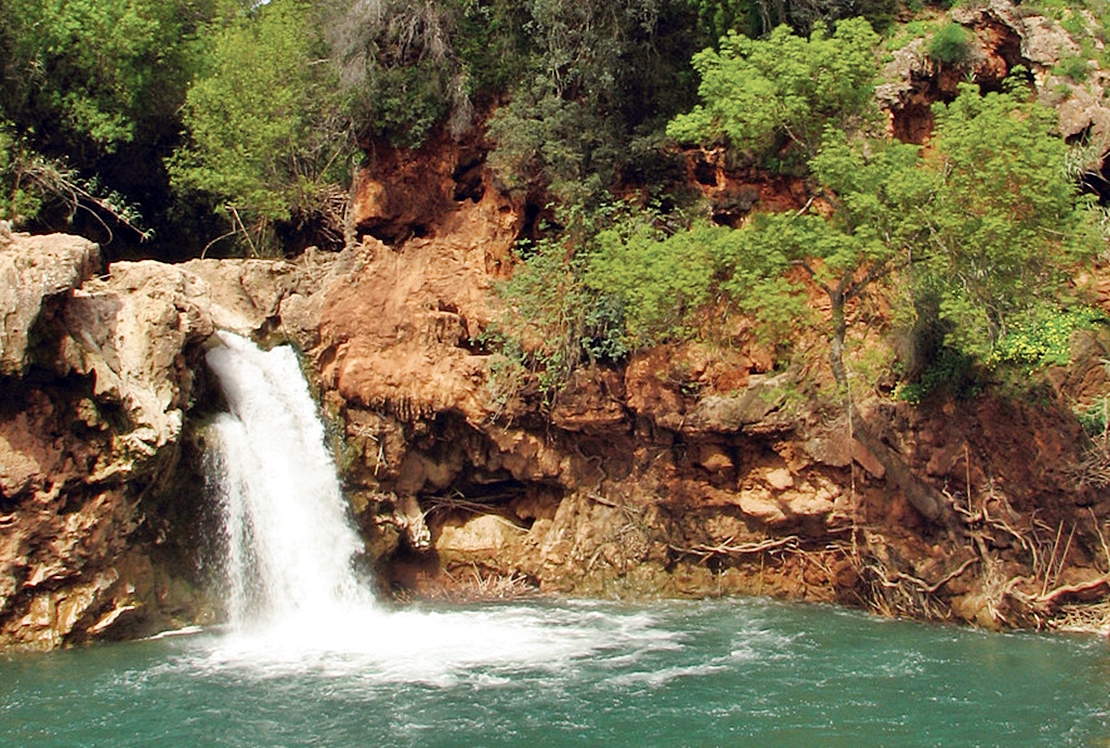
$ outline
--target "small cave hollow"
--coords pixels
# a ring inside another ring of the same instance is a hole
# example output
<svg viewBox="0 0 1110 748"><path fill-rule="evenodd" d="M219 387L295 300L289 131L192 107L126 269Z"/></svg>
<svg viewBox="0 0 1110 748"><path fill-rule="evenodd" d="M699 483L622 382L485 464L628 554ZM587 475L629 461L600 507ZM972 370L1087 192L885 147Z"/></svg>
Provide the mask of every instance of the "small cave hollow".
<svg viewBox="0 0 1110 748"><path fill-rule="evenodd" d="M421 238L429 236L431 232L427 225L419 223L411 223L396 221L380 221L382 222L364 223L358 226L356 233L357 241L366 236L370 236L391 247L397 247L412 238Z"/></svg>
<svg viewBox="0 0 1110 748"><path fill-rule="evenodd" d="M717 177L717 169L714 165L704 161L698 161L694 166L693 173L695 180L700 184L707 186L716 186L718 182Z"/></svg>
<svg viewBox="0 0 1110 748"><path fill-rule="evenodd" d="M1100 206L1105 207L1110 206L1110 153L1104 155L1098 169L1085 172L1080 179L1081 188L1084 193L1095 195Z"/></svg>
<svg viewBox="0 0 1110 748"><path fill-rule="evenodd" d="M924 144L933 130L935 122L935 117L929 104L922 102L909 102L893 113L892 122L892 135L900 142L918 145Z"/></svg>
<svg viewBox="0 0 1110 748"><path fill-rule="evenodd" d="M454 202L463 202L469 200L475 203L479 202L484 196L485 192L484 169L483 170L484 161L481 157L460 163L455 169L452 175L455 186L453 196Z"/></svg>

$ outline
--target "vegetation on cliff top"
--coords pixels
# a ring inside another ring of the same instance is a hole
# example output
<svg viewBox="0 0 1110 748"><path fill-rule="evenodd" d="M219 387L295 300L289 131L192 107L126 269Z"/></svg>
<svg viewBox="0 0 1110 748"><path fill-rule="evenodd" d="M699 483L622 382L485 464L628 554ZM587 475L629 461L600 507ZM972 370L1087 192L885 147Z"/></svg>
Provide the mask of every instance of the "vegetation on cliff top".
<svg viewBox="0 0 1110 748"><path fill-rule="evenodd" d="M224 242L213 251L259 250L260 238L279 249L283 235L246 229L287 228L334 216L334 186L345 189L353 154L373 141L415 146L441 123L457 135L474 123L474 112L501 103L490 129L499 141L492 158L510 182L577 201L595 202L628 172L649 178L666 165L657 148L665 121L692 103L696 83L689 57L732 29L755 35L788 21L800 29L847 14L857 4L728 0L531 0L522 4L498 0L330 0L318 4L295 0L192 0L108 2L104 0L13 0L0 8L0 179L2 216L31 228L77 230L114 243L107 252L167 257L199 252L223 230L236 231L237 243ZM890 17L891 0L865 2L874 19Z"/></svg>
<svg viewBox="0 0 1110 748"><path fill-rule="evenodd" d="M875 101L882 33L889 32L888 49L904 46L906 34L928 33L927 51L941 64L958 65L971 54L966 28L936 20L897 24L922 9L882 0L861 3L747 0L435 0L270 0L132 0L128 2L12 0L0 12L4 86L0 95L0 214L24 226L60 228L63 223L124 246L107 254L274 253L296 232L339 246L349 173L358 153L382 144L416 147L437 127L460 138L489 110L490 166L549 220L528 236L519 273L503 293L536 313L503 322L491 335L553 390L581 360L615 359L640 346L712 334L710 320L731 310L760 319L765 337L779 340L807 320L807 294L823 293L833 313L826 325L836 380L844 384L842 352L865 297L889 289L900 323L928 342L905 374L916 381L932 361L955 355L989 366L1011 359L1012 335L1054 315L1083 320L1064 282L1070 271L1105 245L1065 165L1069 147L1053 133L1053 113L1033 101L1019 75L998 91L964 85L950 101L935 106L935 132L926 150L886 136ZM675 142L723 150L729 161L804 181L807 200L801 211L753 215L735 229L704 221L696 205L675 191ZM1080 45L1083 66L1065 59L1073 79L1083 78L1106 36L1104 0L1087 0L1092 12L1042 3ZM627 205L613 196L633 189L654 198Z"/></svg>

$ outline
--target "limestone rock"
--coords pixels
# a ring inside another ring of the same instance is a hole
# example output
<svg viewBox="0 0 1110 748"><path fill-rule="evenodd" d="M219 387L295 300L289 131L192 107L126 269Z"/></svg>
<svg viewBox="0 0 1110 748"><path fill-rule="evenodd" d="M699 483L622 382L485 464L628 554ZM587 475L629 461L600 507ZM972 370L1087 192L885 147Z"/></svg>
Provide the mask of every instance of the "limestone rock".
<svg viewBox="0 0 1110 748"><path fill-rule="evenodd" d="M926 49L925 38L917 38L894 52L890 61L883 67L880 77L885 82L876 86L875 95L878 101L888 109L901 107L904 103L904 97L911 91L914 80L927 76L930 72Z"/></svg>
<svg viewBox="0 0 1110 748"><path fill-rule="evenodd" d="M787 381L787 372L776 376L767 378L753 376L749 385L743 392L736 396L712 395L701 399L691 412L687 414L683 424L684 430L698 432L733 433L764 421L781 406L785 399L785 392L783 388Z"/></svg>
<svg viewBox="0 0 1110 748"><path fill-rule="evenodd" d="M716 444L701 444L694 450L692 455L695 462L711 473L722 473L733 469L734 465L733 461L727 450Z"/></svg>
<svg viewBox="0 0 1110 748"><path fill-rule="evenodd" d="M178 438L195 376L185 355L186 348L202 344L218 328L249 335L265 329L269 323L277 324L282 302L301 287L301 276L293 264L282 261L244 260L194 260L178 266L151 261L113 263L106 278L89 281L77 291L63 313L69 337L62 348L65 361L74 371L95 376L94 395L123 403L135 429L128 435L130 448L147 455Z"/></svg>
<svg viewBox="0 0 1110 748"><path fill-rule="evenodd" d="M150 457L159 448L175 440L180 432L193 374L181 353L187 344L197 344L212 334L214 327L211 319L197 303L206 290L202 280L175 267L151 261L114 263L107 278L93 281L78 290L65 311L65 322L69 337L63 348L64 359L76 372L93 375L95 397L122 403L134 428L125 436L131 451Z"/></svg>
<svg viewBox="0 0 1110 748"><path fill-rule="evenodd" d="M295 266L286 261L256 260L229 261L225 260L200 259L187 262L178 267L182 274L190 278L190 289L199 302L205 307L214 327L249 335L262 329L266 322L279 316L281 304L296 289L299 279ZM189 274L202 282L197 284Z"/></svg>
<svg viewBox="0 0 1110 748"><path fill-rule="evenodd" d="M788 518L781 504L777 501L765 490L745 490L740 493L738 504L741 510L746 514L771 527L784 524Z"/></svg>
<svg viewBox="0 0 1110 748"><path fill-rule="evenodd" d="M67 294L93 275L100 263L99 246L82 238L65 235L32 236L25 234L11 234L9 226L4 241L0 241L0 368L0 374L21 374L26 366L30 332L40 317L45 302L51 298Z"/></svg>
<svg viewBox="0 0 1110 748"><path fill-rule="evenodd" d="M834 511L834 502L824 494L809 492L799 492L786 498L785 502L787 511L795 517L808 518L815 518L826 517Z"/></svg>
<svg viewBox="0 0 1110 748"><path fill-rule="evenodd" d="M764 480L776 491L783 491L794 486L794 480L788 468L783 467L770 470L765 475Z"/></svg>
<svg viewBox="0 0 1110 748"><path fill-rule="evenodd" d="M463 413L473 422L485 421L496 406L490 402L486 386L490 358L474 350L471 340L477 337L490 317L488 293L498 267L508 264L523 214L505 198L488 189L479 200L456 201L423 236L412 236L396 249L366 235L359 246L346 249L326 287L320 312L320 341L314 352L322 366L324 382L347 400L409 416L451 410ZM355 222L365 222L359 213Z"/></svg>
<svg viewBox="0 0 1110 748"><path fill-rule="evenodd" d="M1086 135L1088 142L1095 144L1103 153L1110 148L1110 107L1104 106L1105 91L1103 85L1098 85L1096 81L1090 81L1085 85L1073 85L1051 74L1046 76L1044 90L1051 92L1058 86L1064 86L1068 92L1067 99L1057 105L1061 135L1068 137ZM1099 78L1099 82L1105 83L1109 78Z"/></svg>
<svg viewBox="0 0 1110 748"><path fill-rule="evenodd" d="M185 415L196 393L196 375L207 339L220 327L249 335L281 328L281 313L287 299L300 295L308 305L331 262L197 261L174 266L151 261L114 263L104 277L90 278L98 254L95 245L70 237L15 237L10 244L0 243L0 302L4 302L3 360L8 379L0 421L0 634L0 643L48 648L151 618L145 603L168 599L152 580L157 576L149 560L119 565L145 522L149 536L161 537L165 522L141 497L164 496L173 484ZM46 343L36 358L39 373L32 381L19 377L26 358L26 331L33 327ZM426 529L408 517L416 543L426 542ZM312 325L306 310L300 328Z"/></svg>
<svg viewBox="0 0 1110 748"><path fill-rule="evenodd" d="M513 543L523 531L501 515L485 514L476 516L460 525L444 525L435 543L436 551L447 560L456 560L465 559L470 554L500 549Z"/></svg>

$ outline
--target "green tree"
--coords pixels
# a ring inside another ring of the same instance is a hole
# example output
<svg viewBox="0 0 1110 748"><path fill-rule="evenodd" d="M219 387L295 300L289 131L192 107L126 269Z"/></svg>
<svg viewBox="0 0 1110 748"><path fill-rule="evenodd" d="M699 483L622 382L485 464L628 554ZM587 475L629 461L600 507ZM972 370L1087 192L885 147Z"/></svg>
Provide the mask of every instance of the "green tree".
<svg viewBox="0 0 1110 748"><path fill-rule="evenodd" d="M1060 305L1067 275L1078 263L1094 257L1099 245L1087 211L1064 167L1068 146L1054 133L1055 113L1022 95L1020 89L980 94L976 87L965 83L953 103L936 105L937 126L926 165L938 184L926 215L928 231L923 247L941 319L950 325L949 343L982 361L1015 321L1024 321L1047 305Z"/></svg>
<svg viewBox="0 0 1110 748"><path fill-rule="evenodd" d="M527 59L505 105L499 106L488 127L496 146L489 161L510 185L539 194L547 191L565 202L599 207L625 170L639 160L649 163L660 156L657 149L647 146L665 118L688 105L693 83L688 74L688 45L692 39L693 14L685 1L629 0L529 0L520 7L526 18L520 28Z"/></svg>
<svg viewBox="0 0 1110 748"><path fill-rule="evenodd" d="M727 230L705 224L667 235L645 215L599 233L595 247L589 256L584 281L588 288L617 297L624 312L624 321L630 345L639 348L662 342L690 337L698 332L697 315L709 304L715 287L717 246L728 239Z"/></svg>
<svg viewBox="0 0 1110 748"><path fill-rule="evenodd" d="M878 67L874 50L878 37L864 18L840 21L831 36L818 26L808 39L797 36L786 26L777 27L767 39L756 40L733 32L721 40L720 51L707 49L694 55L693 65L702 78L698 92L701 102L692 111L674 118L667 128L668 135L684 143L726 143L739 150L750 150L766 158L774 157L787 142L799 147L803 159L815 155L827 124L850 130L868 119L873 109L873 81Z"/></svg>
<svg viewBox="0 0 1110 748"><path fill-rule="evenodd" d="M181 191L205 194L225 211L233 231L238 231L253 251L264 251L272 222L322 214L333 225L333 232L342 235L342 224L332 197L346 194L340 184L347 178L349 145L348 130L337 98L334 74L321 39L308 33L315 21L311 4L300 0L275 0L247 14L236 13L207 38L210 66L189 88L183 114L189 142L175 153L168 165L175 185Z"/></svg>
<svg viewBox="0 0 1110 748"><path fill-rule="evenodd" d="M0 180L6 187L7 216L21 220L73 218L78 209L107 225L127 224L136 217L130 207L122 214L117 206L138 203L152 212L168 190L166 175L160 170L157 150L172 141L180 127L178 112L195 60L193 44L197 26L211 16L216 0L68 0L10 0L0 5L0 118L6 121L9 157Z"/></svg>
<svg viewBox="0 0 1110 748"><path fill-rule="evenodd" d="M5 25L2 32L7 59L3 63L4 85L0 90L0 105L21 132L32 133L46 150L59 149L78 157L90 149L109 151L134 138L141 127L172 112L180 103L191 67L185 43L198 21L210 15L212 2L199 0L109 2L105 0L71 0L62 3L45 0L7 0L0 14Z"/></svg>
<svg viewBox="0 0 1110 748"><path fill-rule="evenodd" d="M340 81L349 114L364 140L379 136L397 145L416 146L422 143L434 125L447 118L452 134L459 135L471 125L474 115L469 67L454 48L461 40L459 30L467 11L462 2L418 0L342 0L326 13L332 55L340 67ZM463 26L469 33L480 33L481 26L470 24Z"/></svg>

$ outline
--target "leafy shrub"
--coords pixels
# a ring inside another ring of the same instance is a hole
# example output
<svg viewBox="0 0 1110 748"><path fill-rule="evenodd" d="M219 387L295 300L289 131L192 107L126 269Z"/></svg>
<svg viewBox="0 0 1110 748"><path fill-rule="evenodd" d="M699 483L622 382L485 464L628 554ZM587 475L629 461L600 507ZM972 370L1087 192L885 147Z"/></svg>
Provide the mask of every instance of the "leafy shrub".
<svg viewBox="0 0 1110 748"><path fill-rule="evenodd" d="M174 188L184 193L208 195L214 206L225 209L233 229L241 232L253 252L259 250L261 239L268 239L271 222L289 218L294 210L310 215L323 212L328 195L347 178L347 156L350 146L345 128L337 116L339 109L332 67L313 63L321 40L305 33L314 18L311 5L300 0L273 0L252 14L231 16L223 27L214 29L208 39L209 69L190 85L182 115L190 139L167 162Z"/></svg>
<svg viewBox="0 0 1110 748"><path fill-rule="evenodd" d="M623 309L629 337L634 346L644 346L659 342L687 338L695 332L694 314L704 306L710 298L715 271L709 233L715 229L707 226L666 236L649 225L639 223L626 232L616 228L602 232L597 238L597 249L590 257L585 278L588 287L609 293L619 299Z"/></svg>
<svg viewBox="0 0 1110 748"><path fill-rule="evenodd" d="M517 387L528 373L535 374L544 399L550 401L566 382L576 367L584 361L618 360L628 353L624 330L623 309L619 299L609 292L588 287L583 280L585 259L575 256L574 248L563 238L548 238L535 242L524 242L516 250L522 261L511 278L494 288L504 310L483 334L483 341L501 357L492 383L495 396L506 397L506 382L515 382Z"/></svg>
<svg viewBox="0 0 1110 748"><path fill-rule="evenodd" d="M955 349L943 347L926 367L916 381L900 383L893 394L896 399L918 405L934 394L947 394L958 400L966 400L974 397L982 391L982 384L977 376L972 357Z"/></svg>
<svg viewBox="0 0 1110 748"><path fill-rule="evenodd" d="M1064 366L1070 362L1071 350L1071 336L1078 330L1088 328L1097 322L1105 320L1105 315L1100 311L1087 306L1078 309L1066 311L1054 310L1043 312L1014 326L999 338L986 362L991 367L1007 364L1018 365L1030 371L1051 365Z"/></svg>
<svg viewBox="0 0 1110 748"><path fill-rule="evenodd" d="M694 55L693 65L702 78L699 90L700 104L669 122L666 133L681 142L704 143L725 141L738 150L750 149L762 155L774 154L783 140L794 141L808 157L815 153L827 124L845 128L871 113L876 62L873 49L879 38L864 18L841 20L832 36L817 28L808 39L797 36L784 26L777 27L767 39L755 40L733 32L721 40L719 52L710 48Z"/></svg>
<svg viewBox="0 0 1110 748"><path fill-rule="evenodd" d="M946 64L956 64L967 61L971 55L971 34L962 26L953 22L939 28L928 44L928 53L933 59Z"/></svg>
<svg viewBox="0 0 1110 748"><path fill-rule="evenodd" d="M1058 64L1053 68L1053 73L1070 78L1077 83L1086 81L1090 73L1091 68L1087 58L1080 55L1069 55L1062 58Z"/></svg>
<svg viewBox="0 0 1110 748"><path fill-rule="evenodd" d="M1105 395L1094 400L1086 409L1078 410L1076 414L1081 425L1087 435L1091 437L1101 437L1105 440L1108 435L1108 428L1110 428L1110 396Z"/></svg>

